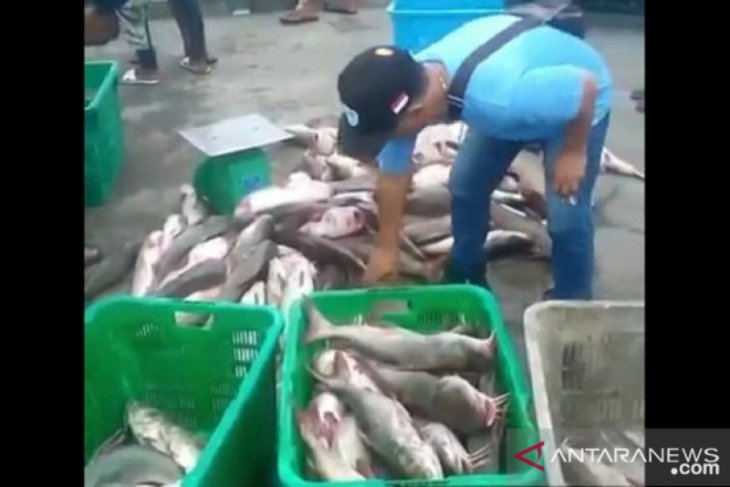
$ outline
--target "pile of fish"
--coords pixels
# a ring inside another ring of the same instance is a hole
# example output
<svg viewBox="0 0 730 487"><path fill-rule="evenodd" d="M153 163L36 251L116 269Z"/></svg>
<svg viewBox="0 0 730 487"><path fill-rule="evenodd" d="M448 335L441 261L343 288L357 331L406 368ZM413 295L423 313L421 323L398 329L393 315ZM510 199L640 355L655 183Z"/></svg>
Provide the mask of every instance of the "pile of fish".
<svg viewBox="0 0 730 487"><path fill-rule="evenodd" d="M315 289L341 288L359 285L378 230L377 207L375 203L375 170L336 152L336 128L312 124L286 127L304 147L301 169L291 174L285 183L257 190L240 200L232 217L212 215L190 185L181 186L181 206L142 241L126 245L118 255L104 257L97 248L85 248L86 277L85 294L88 301L123 278L134 267L130 294L137 296L154 295L180 298L193 301L206 300L267 304L286 308L292 300ZM414 167L412 186L406 201L399 256L401 279L419 282L440 281L444 262L453 244L450 216L449 173L467 128L460 123L431 126L420 133L412 156ZM525 149L517 156L491 201L491 228L483 244L491 261L508 256L549 259L552 247L546 227L545 181L541 155ZM601 160L603 170L644 179L644 175L606 149ZM189 315L180 317L187 324L203 324L205 316Z"/></svg>
<svg viewBox="0 0 730 487"><path fill-rule="evenodd" d="M307 448L307 464L311 476L325 481L340 481L373 478L408 479L441 479L447 476L497 471L499 467L499 447L504 430L508 394L497 395L495 388L495 336L480 338L465 333L471 329L463 322L450 331L422 334L370 320L362 324L333 326L308 297L303 299L308 321L305 343L312 344L328 341L334 347L321 349L307 368L317 382L313 396L306 409L295 412L301 437Z"/></svg>
<svg viewBox="0 0 730 487"><path fill-rule="evenodd" d="M645 439L643 431L636 430L601 429L597 431L566 437L561 444L557 457L560 461L564 477L568 485L595 486L639 487L645 486Z"/></svg>
<svg viewBox="0 0 730 487"><path fill-rule="evenodd" d="M116 432L100 446L92 456L85 469L85 487L138 486L144 485L170 487L181 485L182 478L195 467L203 447L201 440L170 420L160 411L148 405L135 401L127 403L125 419L126 428Z"/></svg>

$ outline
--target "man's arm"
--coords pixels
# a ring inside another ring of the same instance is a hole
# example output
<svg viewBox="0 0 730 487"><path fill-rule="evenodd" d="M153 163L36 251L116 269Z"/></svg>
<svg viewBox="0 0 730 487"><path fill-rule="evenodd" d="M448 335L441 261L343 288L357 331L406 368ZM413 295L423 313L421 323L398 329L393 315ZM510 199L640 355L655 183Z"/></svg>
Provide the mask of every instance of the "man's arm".
<svg viewBox="0 0 730 487"><path fill-rule="evenodd" d="M585 152L589 135L591 130L595 106L598 90L595 77L590 73L584 71L582 87L582 94L577 115L572 120L568 122L564 146L564 151L569 152Z"/></svg>
<svg viewBox="0 0 730 487"><path fill-rule="evenodd" d="M365 284L374 284L392 274L397 273L398 261L399 235L405 203L411 179L410 175L411 157L415 144L416 136L392 141L384 148L379 157L378 164L380 169L378 176L375 196L377 201L378 213L379 232L376 244L375 254L371 256L364 278Z"/></svg>
<svg viewBox="0 0 730 487"><path fill-rule="evenodd" d="M585 173L585 162L587 142L593 121L598 90L596 77L587 70L571 66L556 66L530 70L516 84L509 103L507 112L508 124L545 127L547 132L564 127L565 135L562 151L556 163L554 185L556 190L565 197L575 193Z"/></svg>

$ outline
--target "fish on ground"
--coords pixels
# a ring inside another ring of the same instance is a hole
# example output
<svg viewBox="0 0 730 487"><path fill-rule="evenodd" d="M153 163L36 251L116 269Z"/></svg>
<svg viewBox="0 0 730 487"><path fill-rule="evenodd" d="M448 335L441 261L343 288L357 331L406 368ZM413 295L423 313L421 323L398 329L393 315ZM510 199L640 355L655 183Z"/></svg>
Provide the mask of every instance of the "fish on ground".
<svg viewBox="0 0 730 487"><path fill-rule="evenodd" d="M643 181L645 180L645 174L626 161L618 157L607 148L604 147L601 157L601 169L603 172L633 177Z"/></svg>
<svg viewBox="0 0 730 487"><path fill-rule="evenodd" d="M141 246L141 241L126 243L117 253L109 254L98 263L85 269L85 275L84 296L87 301L97 296L102 292L121 281L134 267L139 250Z"/></svg>
<svg viewBox="0 0 730 487"><path fill-rule="evenodd" d="M537 254L547 256L551 255L552 249L552 243L546 227L540 222L519 211L504 205L492 202L490 204L490 216L496 227L503 230L508 230L522 233L528 236L534 243L534 249Z"/></svg>
<svg viewBox="0 0 730 487"><path fill-rule="evenodd" d="M293 233L283 232L276 234L275 239L278 244L298 249L306 258L314 262L321 262L337 264L346 267L353 267L360 270L365 270L365 263L351 251L336 241L325 238L312 235L308 235L297 232Z"/></svg>
<svg viewBox="0 0 730 487"><path fill-rule="evenodd" d="M355 234L364 228L365 222L365 216L359 208L352 206L337 206L326 210L319 221L306 223L300 230L301 232L320 237L325 237L335 239L345 236Z"/></svg>
<svg viewBox="0 0 730 487"><path fill-rule="evenodd" d="M296 300L308 295L314 291L314 282L313 267L308 261L303 261L296 264L294 268L289 274L285 284L280 307L281 311L286 314L291 306Z"/></svg>
<svg viewBox="0 0 730 487"><path fill-rule="evenodd" d="M197 265L207 260L224 260L228 254L230 246L227 240L223 237L216 237L196 245L189 253L187 259L187 263L181 268L171 272L161 280L157 287L162 288L171 282L177 279L182 275Z"/></svg>
<svg viewBox="0 0 730 487"><path fill-rule="evenodd" d="M154 294L161 297L168 297L182 299L194 293L204 289L208 289L222 285L226 280L227 269L224 261L216 259L209 259L195 265L177 277L157 289Z"/></svg>
<svg viewBox="0 0 730 487"><path fill-rule="evenodd" d="M228 258L231 270L235 270L242 265L247 265L246 259L248 258L255 246L268 239L270 239L274 231L274 221L271 216L266 214L258 217L250 224L240 232L236 239Z"/></svg>
<svg viewBox="0 0 730 487"><path fill-rule="evenodd" d="M222 235L231 229L235 222L231 218L222 216L212 216L201 223L186 227L184 231L174 239L168 249L161 256L155 267L155 274L158 276L165 276L182 261L185 256L196 246L208 240Z"/></svg>
<svg viewBox="0 0 730 487"><path fill-rule="evenodd" d="M433 164L426 165L416 171L412 178L412 183L411 183L413 190L425 189L435 186L441 186L446 187L448 183L451 169L451 166L439 163L431 163Z"/></svg>
<svg viewBox="0 0 730 487"><path fill-rule="evenodd" d="M449 214L443 216L426 220L416 221L405 226L403 232L407 236L417 245L421 245L441 240L444 238L452 236L451 218Z"/></svg>
<svg viewBox="0 0 730 487"><path fill-rule="evenodd" d="M303 173L290 176L290 180L285 187L271 186L257 190L242 199L233 212L236 217L256 215L269 212L284 205L301 204L311 204L328 200L332 195L332 190L328 183L313 180Z"/></svg>
<svg viewBox="0 0 730 487"><path fill-rule="evenodd" d="M243 295L253 283L260 278L265 271L268 263L275 257L277 251L276 246L271 240L265 240L255 245L245 260L245 265L241 265L232 270L231 274L226 278L220 293L215 300L229 302L239 302Z"/></svg>
<svg viewBox="0 0 730 487"><path fill-rule="evenodd" d="M189 432L169 419L163 412L151 406L138 401L130 401L126 408L126 421L133 435L140 444L147 445L172 458L186 473L191 471L195 466L201 453L202 449L198 439Z"/></svg>
<svg viewBox="0 0 730 487"><path fill-rule="evenodd" d="M319 269L315 278L315 288L319 290L337 289L341 289L346 287L348 283L348 279L347 270L333 264L326 264Z"/></svg>
<svg viewBox="0 0 730 487"><path fill-rule="evenodd" d="M328 339L336 339L364 355L384 363L397 366L402 369L432 371L483 370L490 367L495 357L496 341L494 334L487 339L480 339L449 332L442 332L426 335L420 334L403 328L386 326L350 325L333 326L316 307L311 299L305 297L303 304L308 320L308 329L305 336L306 344Z"/></svg>
<svg viewBox="0 0 730 487"><path fill-rule="evenodd" d="M308 149L303 153L300 167L301 171L305 173L314 179L325 182L331 181L334 179L332 167L327 162L327 157L316 153L310 149Z"/></svg>
<svg viewBox="0 0 730 487"><path fill-rule="evenodd" d="M441 186L431 186L410 192L407 196L405 207L405 214L430 217L439 217L450 213L451 196L448 188Z"/></svg>
<svg viewBox="0 0 730 487"><path fill-rule="evenodd" d="M241 304L244 304L256 306L264 306L267 304L266 285L264 281L257 281L245 292L240 301Z"/></svg>
<svg viewBox="0 0 730 487"><path fill-rule="evenodd" d="M163 237L161 245L160 245L162 253L166 252L172 244L175 238L183 232L187 225L185 217L180 214L171 214L165 221L162 229Z"/></svg>
<svg viewBox="0 0 730 487"><path fill-rule="evenodd" d="M157 230L150 233L144 241L137 257L133 276L131 292L132 296L142 296L151 292L156 280L154 271L155 265L163 253L164 231Z"/></svg>
<svg viewBox="0 0 730 487"><path fill-rule="evenodd" d="M352 179L350 178L365 176L373 172L360 163L355 159L349 157L338 153L334 153L326 157L325 161L331 169L333 176L335 180Z"/></svg>
<svg viewBox="0 0 730 487"><path fill-rule="evenodd" d="M205 205L200 199L194 188L190 184L185 184L180 187L181 198L180 203L180 211L185 220L188 225L195 225L204 221L209 216L209 212Z"/></svg>
<svg viewBox="0 0 730 487"><path fill-rule="evenodd" d="M95 246L86 244L84 248L84 266L87 267L96 264L102 260L103 256L101 249Z"/></svg>
<svg viewBox="0 0 730 487"><path fill-rule="evenodd" d="M199 313L176 311L175 314L176 323L180 325L191 326L199 326L204 324L210 319L211 315ZM193 302L204 301L214 301L219 294L222 286L214 286L214 287L196 292L186 297L185 296L185 301Z"/></svg>
<svg viewBox="0 0 730 487"><path fill-rule="evenodd" d="M281 305L283 298L287 280L288 278L288 274L280 259L275 257L269 261L267 277L267 303L278 307Z"/></svg>

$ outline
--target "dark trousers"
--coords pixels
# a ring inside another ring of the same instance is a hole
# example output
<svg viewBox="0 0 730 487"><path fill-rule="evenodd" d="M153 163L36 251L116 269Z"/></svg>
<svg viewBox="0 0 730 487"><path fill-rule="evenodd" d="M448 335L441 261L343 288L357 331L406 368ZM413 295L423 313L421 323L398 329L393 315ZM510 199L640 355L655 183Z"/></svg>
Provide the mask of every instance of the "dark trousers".
<svg viewBox="0 0 730 487"><path fill-rule="evenodd" d="M204 62L207 57L207 51L205 39L204 24L202 13L199 0L168 0L169 6L175 18L181 33L183 39L185 56L189 57L192 63Z"/></svg>

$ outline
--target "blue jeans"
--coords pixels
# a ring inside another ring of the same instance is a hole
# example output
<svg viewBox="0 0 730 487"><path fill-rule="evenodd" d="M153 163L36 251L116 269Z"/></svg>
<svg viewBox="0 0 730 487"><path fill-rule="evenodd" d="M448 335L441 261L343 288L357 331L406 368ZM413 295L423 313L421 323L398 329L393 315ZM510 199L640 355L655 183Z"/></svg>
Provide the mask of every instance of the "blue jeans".
<svg viewBox="0 0 730 487"><path fill-rule="evenodd" d="M548 232L552 241L552 269L555 286L552 294L554 299L593 299L592 287L594 263L594 227L591 202L593 190L600 170L600 160L611 115L606 115L603 120L593 127L588 140L586 175L579 187L575 206L555 193L552 182L555 163L563 144L563 134L550 140L539 142L545 152L546 194L548 213ZM452 197L452 225L455 240L450 264L461 273L468 274L476 267L485 265L487 257L483 253L483 246L489 227L489 204L491 195L501 181L518 152L524 147L525 143L494 139L469 130L461 147L451 173L450 190Z"/></svg>

